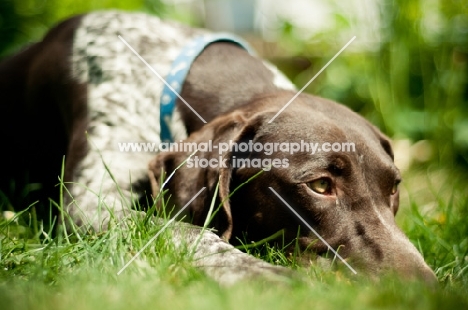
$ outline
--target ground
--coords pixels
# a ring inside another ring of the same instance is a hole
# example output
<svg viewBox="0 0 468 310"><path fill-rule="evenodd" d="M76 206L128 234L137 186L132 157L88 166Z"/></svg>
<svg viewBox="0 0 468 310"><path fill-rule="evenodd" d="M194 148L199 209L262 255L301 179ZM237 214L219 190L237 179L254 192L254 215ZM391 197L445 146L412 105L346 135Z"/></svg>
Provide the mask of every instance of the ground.
<svg viewBox="0 0 468 310"><path fill-rule="evenodd" d="M315 266L300 267L279 249L264 244L256 248L248 248L249 252L272 263L287 266L298 271L303 277L284 282L272 283L260 280L241 283L227 287L219 285L191 266L188 256L174 250L164 236L168 231L162 234L126 269L118 276L117 272L157 233L159 227L137 222L124 232L117 227L99 235L80 235L73 232L63 232L52 238L50 232L41 231L41 225L26 224L23 220L2 220L0 228L0 297L3 309L219 309L300 309L304 308L335 309L345 308L352 309L459 309L468 307L468 224L467 220L468 199L464 194L464 178L455 171L439 169L435 170L414 168L405 173L402 189L401 208L396 220L423 255L438 277L440 284L438 288L428 287L422 283L404 281L390 276L375 282L348 274L344 270L333 271Z"/></svg>

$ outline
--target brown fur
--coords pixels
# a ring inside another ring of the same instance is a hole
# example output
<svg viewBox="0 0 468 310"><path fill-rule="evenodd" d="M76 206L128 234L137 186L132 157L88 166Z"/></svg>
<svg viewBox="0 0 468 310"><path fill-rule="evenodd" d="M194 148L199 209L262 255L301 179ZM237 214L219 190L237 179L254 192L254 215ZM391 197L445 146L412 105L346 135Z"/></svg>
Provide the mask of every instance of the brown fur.
<svg viewBox="0 0 468 310"><path fill-rule="evenodd" d="M398 209L398 192L391 195L392 187L402 179L393 162L393 154L388 139L364 119L343 106L324 99L308 95L300 95L272 124L267 123L283 105L295 94L277 91L260 97L247 104L220 116L190 136L187 142L206 142L211 139L214 145L221 142L235 141L274 142L297 142L301 140L319 142L355 142L356 152L324 152L313 155L306 153L276 153L269 157L287 158L290 164L289 168L273 168L244 186L229 199L230 192L261 170L257 168L194 168L181 167L167 185L175 206L183 206L203 185L208 188L190 205L190 214L194 224L203 225L218 179L220 184L218 204L224 201L222 212L213 225L222 237L233 242L246 236L252 241L258 241L283 229L286 243L295 240L300 226L298 244L305 253L325 254L328 250L269 190L270 185L303 216L327 242L360 269L375 275L383 271L395 270L405 276L422 277L431 282L435 277L420 255L395 224L394 217ZM185 152L160 153L149 165L154 195L158 193L162 170L170 173L191 154ZM307 183L320 178L327 178L332 184L332 192L323 196L307 188ZM233 157L268 158L264 153L226 153L229 163ZM217 150L213 152L197 152L198 157L217 158Z"/></svg>

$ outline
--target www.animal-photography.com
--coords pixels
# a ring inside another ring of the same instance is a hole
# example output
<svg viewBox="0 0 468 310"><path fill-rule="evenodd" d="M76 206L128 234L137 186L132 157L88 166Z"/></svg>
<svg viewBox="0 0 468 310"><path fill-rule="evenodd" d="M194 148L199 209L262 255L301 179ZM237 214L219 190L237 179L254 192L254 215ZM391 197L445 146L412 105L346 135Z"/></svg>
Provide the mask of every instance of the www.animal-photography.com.
<svg viewBox="0 0 468 310"><path fill-rule="evenodd" d="M468 5L462 1L316 0L96 0L5 0L0 3L0 137L2 145L0 165L0 295L2 309L188 309L468 309L468 180Z"/></svg>

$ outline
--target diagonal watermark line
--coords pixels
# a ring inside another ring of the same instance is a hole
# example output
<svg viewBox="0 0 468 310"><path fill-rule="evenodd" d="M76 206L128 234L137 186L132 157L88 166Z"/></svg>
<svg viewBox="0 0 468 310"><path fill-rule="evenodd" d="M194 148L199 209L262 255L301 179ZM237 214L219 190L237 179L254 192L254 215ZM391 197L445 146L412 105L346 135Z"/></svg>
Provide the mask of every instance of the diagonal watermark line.
<svg viewBox="0 0 468 310"><path fill-rule="evenodd" d="M122 36L118 35L119 39L140 59L164 84L189 108L202 122L206 124L207 123L199 113L182 97L180 96L178 92L176 92L170 84L168 84L166 80L150 65L146 62L144 58L139 55L139 53L134 50L127 42Z"/></svg>
<svg viewBox="0 0 468 310"><path fill-rule="evenodd" d="M137 258L164 230L187 208L190 204L194 200L199 196L199 194L206 189L206 187L202 187L199 192L187 202L185 206L178 211L173 218L166 223L156 234L156 235L151 238L123 267L117 272L117 275L119 275Z"/></svg>
<svg viewBox="0 0 468 310"><path fill-rule="evenodd" d="M313 78L305 85L288 101L284 107L277 112L273 118L268 121L268 123L272 123L277 117L281 113L292 103L292 101L296 99L313 81L331 64L355 39L356 37L355 35L346 45L341 48L341 49L318 73L317 72Z"/></svg>
<svg viewBox="0 0 468 310"><path fill-rule="evenodd" d="M272 187L269 187L270 190L288 207L313 233L328 247L330 251L332 251L335 255L337 257L355 274L357 274L357 272L329 245L312 227L294 210Z"/></svg>

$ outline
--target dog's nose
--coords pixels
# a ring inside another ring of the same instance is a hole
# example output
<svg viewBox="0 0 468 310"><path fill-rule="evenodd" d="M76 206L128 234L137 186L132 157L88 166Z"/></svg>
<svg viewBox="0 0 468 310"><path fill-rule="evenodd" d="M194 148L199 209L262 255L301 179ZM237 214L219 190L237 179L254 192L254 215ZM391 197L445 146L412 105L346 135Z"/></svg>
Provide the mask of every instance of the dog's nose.
<svg viewBox="0 0 468 310"><path fill-rule="evenodd" d="M438 280L435 274L429 266L422 262L415 266L411 264L408 266L404 266L398 272L402 276L411 280L415 280L422 281L430 286L434 286L438 285Z"/></svg>
<svg viewBox="0 0 468 310"><path fill-rule="evenodd" d="M392 254L388 253L389 260L387 262L394 266L394 270L403 277L408 278L411 280L416 280L423 281L430 285L435 285L438 281L436 276L432 269L427 265L422 255L402 232L399 238L392 239L393 243L389 250L390 250Z"/></svg>
<svg viewBox="0 0 468 310"><path fill-rule="evenodd" d="M398 260L385 260L377 264L364 261L362 259L351 259L349 262L351 266L357 270L359 274L377 281L388 276L394 276L405 281L415 281L424 283L430 287L434 287L438 286L438 280L435 274L429 266L424 261L420 255L416 256L400 253L404 254L396 259ZM398 258L405 258L401 260Z"/></svg>
<svg viewBox="0 0 468 310"><path fill-rule="evenodd" d="M385 273L394 274L401 278L409 280L423 281L431 286L437 284L437 277L424 260L423 256L397 226L394 222L388 221L387 225L379 224L365 230L354 239L359 241L355 243L355 247L349 252L349 256L358 269L365 271L365 273L378 278Z"/></svg>
<svg viewBox="0 0 468 310"><path fill-rule="evenodd" d="M386 266L389 267L396 271L401 277L411 280L423 281L424 282L431 286L435 286L438 282L436 275L430 267L426 263L423 257L408 239L392 248L394 254L390 256Z"/></svg>
<svg viewBox="0 0 468 310"><path fill-rule="evenodd" d="M437 284L438 286L438 280L434 272L427 266L425 266L420 272L420 278L425 282L430 285L436 286Z"/></svg>

